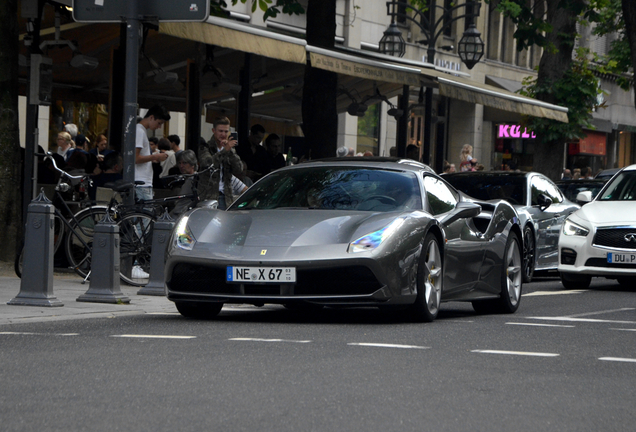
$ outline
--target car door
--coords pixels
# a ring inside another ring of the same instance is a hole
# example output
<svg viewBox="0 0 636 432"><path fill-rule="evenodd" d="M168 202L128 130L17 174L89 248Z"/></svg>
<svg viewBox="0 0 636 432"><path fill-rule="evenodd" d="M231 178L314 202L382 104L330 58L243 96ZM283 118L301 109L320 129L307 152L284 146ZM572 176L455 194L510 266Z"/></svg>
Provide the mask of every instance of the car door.
<svg viewBox="0 0 636 432"><path fill-rule="evenodd" d="M443 287L445 298L477 284L484 256L483 240L480 234L463 218L444 226L447 242L445 246L444 279ZM439 219L455 209L460 198L458 193L440 179L429 175L424 175L424 185L428 211Z"/></svg>
<svg viewBox="0 0 636 432"><path fill-rule="evenodd" d="M562 195L557 186L546 177L540 174L535 174L530 177L530 190L531 208L530 212L537 230L536 247L536 262L535 269L555 269L558 265L558 241L560 229L566 217L573 211L571 203L566 203ZM551 204L547 207L542 204L541 197L542 195L547 197L551 200Z"/></svg>

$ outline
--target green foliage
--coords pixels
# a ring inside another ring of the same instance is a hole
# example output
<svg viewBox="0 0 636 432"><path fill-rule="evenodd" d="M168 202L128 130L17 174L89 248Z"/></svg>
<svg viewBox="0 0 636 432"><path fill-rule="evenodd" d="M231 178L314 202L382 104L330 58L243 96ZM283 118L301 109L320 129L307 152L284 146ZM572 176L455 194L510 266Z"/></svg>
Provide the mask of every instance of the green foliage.
<svg viewBox="0 0 636 432"><path fill-rule="evenodd" d="M617 82L620 87L626 91L630 90L631 80L623 75L631 68L630 47L625 31L625 23L623 18L621 0L590 0L590 5L593 9L584 16L588 21L596 24L593 34L598 36L602 36L610 34L617 34L618 38L611 43L610 50L606 56L596 56L595 61L603 68L603 72L619 75Z"/></svg>
<svg viewBox="0 0 636 432"><path fill-rule="evenodd" d="M255 12L258 8L264 12L263 20L276 17L277 15L281 13L289 15L297 15L304 14L305 10L298 0L276 0L274 4L272 0L252 0L252 12ZM211 7L210 10L210 14L214 16L227 17L227 13L226 9L229 4L224 0L210 0ZM249 0L231 0L232 5L236 5L239 1L244 4Z"/></svg>
<svg viewBox="0 0 636 432"><path fill-rule="evenodd" d="M568 107L568 124L549 119L532 117L527 120L528 126L534 131L542 136L544 142L565 141L584 137L583 128L590 129L595 128L590 124L592 110L599 108L597 96L602 93L598 81L593 72L596 67L590 62L590 51L585 48L578 48L576 52L576 57L570 69L566 71L562 78L553 82L547 80L540 84L537 78L529 77L524 80L521 94L543 100L556 100L560 104Z"/></svg>

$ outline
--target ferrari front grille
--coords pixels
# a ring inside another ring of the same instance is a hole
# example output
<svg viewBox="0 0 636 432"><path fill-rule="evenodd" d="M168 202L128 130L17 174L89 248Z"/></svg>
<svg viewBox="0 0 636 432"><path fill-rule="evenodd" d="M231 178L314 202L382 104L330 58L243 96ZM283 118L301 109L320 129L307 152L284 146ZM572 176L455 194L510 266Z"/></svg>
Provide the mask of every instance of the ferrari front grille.
<svg viewBox="0 0 636 432"><path fill-rule="evenodd" d="M289 286L265 284L239 284L226 282L226 267L215 267L196 264L178 263L173 269L172 274L168 276L167 284L170 291L177 293L189 293L254 296L254 295L267 296L293 295L298 296L329 296L370 295L383 286L377 279L371 270L363 266L355 266L315 269L296 269L297 281L290 292Z"/></svg>

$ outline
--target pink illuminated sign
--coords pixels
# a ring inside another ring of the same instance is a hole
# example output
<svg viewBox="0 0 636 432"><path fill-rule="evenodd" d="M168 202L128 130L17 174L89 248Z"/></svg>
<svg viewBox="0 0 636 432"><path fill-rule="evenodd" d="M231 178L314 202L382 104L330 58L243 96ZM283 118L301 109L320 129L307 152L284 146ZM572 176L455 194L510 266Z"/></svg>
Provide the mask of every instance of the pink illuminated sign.
<svg viewBox="0 0 636 432"><path fill-rule="evenodd" d="M520 125L513 125L500 124L498 127L498 131L497 138L514 138L535 139L536 137L535 133L525 128L522 130Z"/></svg>

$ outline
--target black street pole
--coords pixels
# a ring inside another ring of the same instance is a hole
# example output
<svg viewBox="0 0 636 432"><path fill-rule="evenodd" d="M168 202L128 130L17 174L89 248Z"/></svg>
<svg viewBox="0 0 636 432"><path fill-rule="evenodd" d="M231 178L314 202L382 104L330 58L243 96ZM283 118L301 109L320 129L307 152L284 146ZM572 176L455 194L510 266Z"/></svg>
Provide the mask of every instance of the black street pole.
<svg viewBox="0 0 636 432"><path fill-rule="evenodd" d="M23 193L22 212L22 220L23 224L26 222L27 210L31 201L35 196L34 191L36 186L35 182L37 181L36 176L35 166L37 166L37 160L35 156L39 133L38 128L38 122L39 108L38 101L31 100L31 91L27 91L26 125L24 163ZM31 77L32 59L32 54L29 57L29 71L28 76ZM29 79L29 88L36 84ZM33 49L29 49L30 53L33 54Z"/></svg>
<svg viewBox="0 0 636 432"><path fill-rule="evenodd" d="M138 84L137 80L139 51L140 29L141 24L138 18L137 0L128 0L128 13L126 19L126 50L125 73L126 79L124 85L123 131L122 149L124 169L123 174L124 181L134 183L135 177L137 109L137 98ZM130 194L127 198L126 204L134 205L134 195Z"/></svg>
<svg viewBox="0 0 636 432"><path fill-rule="evenodd" d="M396 146L397 152L397 156L401 158L406 158L406 147L408 131L408 124L409 118L408 114L409 96L410 91L408 85L404 85L402 94L399 98L398 103L398 107L403 113L398 119L396 139L397 138Z"/></svg>

